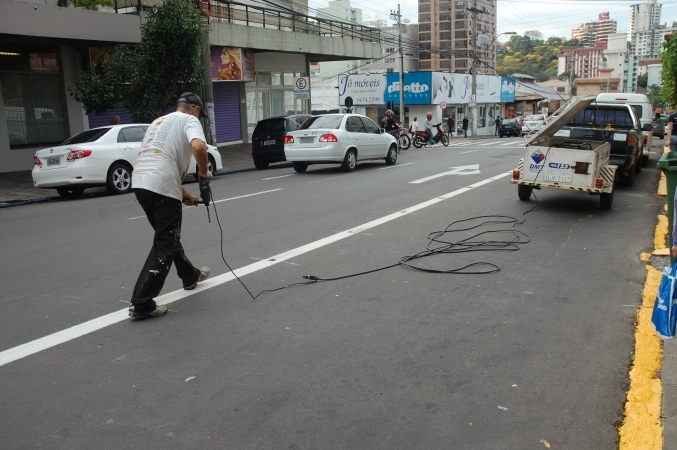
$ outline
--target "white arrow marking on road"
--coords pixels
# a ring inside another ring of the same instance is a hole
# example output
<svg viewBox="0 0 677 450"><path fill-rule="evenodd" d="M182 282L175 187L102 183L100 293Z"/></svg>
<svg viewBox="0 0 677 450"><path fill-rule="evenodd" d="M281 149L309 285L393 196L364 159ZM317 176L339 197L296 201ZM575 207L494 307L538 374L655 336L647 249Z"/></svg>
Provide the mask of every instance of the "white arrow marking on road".
<svg viewBox="0 0 677 450"><path fill-rule="evenodd" d="M480 174L479 167L479 163L474 165L463 166L455 167L450 167L451 171L445 172L410 182L410 184L418 184L435 179L441 177L449 175L465 175Z"/></svg>
<svg viewBox="0 0 677 450"><path fill-rule="evenodd" d="M468 151L462 152L458 153L460 154L464 154L474 152L480 151L477 149Z"/></svg>

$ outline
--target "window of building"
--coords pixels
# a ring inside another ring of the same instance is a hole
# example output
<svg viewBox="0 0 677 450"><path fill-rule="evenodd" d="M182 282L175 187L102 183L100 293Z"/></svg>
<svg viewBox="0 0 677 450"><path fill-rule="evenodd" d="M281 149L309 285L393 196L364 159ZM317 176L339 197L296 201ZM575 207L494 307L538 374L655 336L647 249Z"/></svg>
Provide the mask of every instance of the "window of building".
<svg viewBox="0 0 677 450"><path fill-rule="evenodd" d="M429 13L425 13L423 14L419 14L419 21L422 22L428 22L431 20L431 16Z"/></svg>
<svg viewBox="0 0 677 450"><path fill-rule="evenodd" d="M27 46L15 47L10 44L0 46L2 62L0 70L0 81L4 103L7 129L9 133L10 149L26 148L59 144L68 137L68 128L66 108L64 100L66 98L57 47L44 46Z"/></svg>
<svg viewBox="0 0 677 450"><path fill-rule="evenodd" d="M457 59L454 65L456 69L460 68L464 68L467 67L467 60L461 59Z"/></svg>
<svg viewBox="0 0 677 450"><path fill-rule="evenodd" d="M420 52L419 57L420 60L429 60L431 57L431 53L429 52Z"/></svg>
<svg viewBox="0 0 677 450"><path fill-rule="evenodd" d="M442 2L440 3L439 4L439 11L450 11L451 9L451 3L449 2Z"/></svg>
<svg viewBox="0 0 677 450"><path fill-rule="evenodd" d="M445 49L450 50L451 48L451 41L443 41L439 43L439 48L441 49Z"/></svg>
<svg viewBox="0 0 677 450"><path fill-rule="evenodd" d="M565 92L565 87L558 87L556 88L557 92Z"/></svg>
<svg viewBox="0 0 677 450"><path fill-rule="evenodd" d="M440 40L450 40L451 38L451 32L447 31L443 32L440 32L439 35Z"/></svg>
<svg viewBox="0 0 677 450"><path fill-rule="evenodd" d="M451 69L451 61L449 60L441 60L440 63L440 68L443 69Z"/></svg>
<svg viewBox="0 0 677 450"><path fill-rule="evenodd" d="M419 23L419 32L425 31L429 31L431 30L431 26L430 23Z"/></svg>
<svg viewBox="0 0 677 450"><path fill-rule="evenodd" d="M431 65L430 61L420 61L419 64L419 70L429 70L431 69Z"/></svg>
<svg viewBox="0 0 677 450"><path fill-rule="evenodd" d="M455 22L455 29L463 29L467 28L467 22L464 20L458 20L456 21Z"/></svg>
<svg viewBox="0 0 677 450"><path fill-rule="evenodd" d="M455 38L467 38L467 30L457 30L453 33L455 33Z"/></svg>
<svg viewBox="0 0 677 450"><path fill-rule="evenodd" d="M451 30L451 22L440 22L439 25L439 29L442 30Z"/></svg>
<svg viewBox="0 0 677 450"><path fill-rule="evenodd" d="M449 21L451 18L451 13L449 12L440 12L439 15L439 21Z"/></svg>
<svg viewBox="0 0 677 450"><path fill-rule="evenodd" d="M468 41L466 40L456 40L455 43L455 48L458 49L464 49L468 48Z"/></svg>
<svg viewBox="0 0 677 450"><path fill-rule="evenodd" d="M387 73L393 73L394 71L394 69L392 68L388 68L387 71Z"/></svg>
<svg viewBox="0 0 677 450"><path fill-rule="evenodd" d="M419 33L419 41L429 41L431 38L431 33L429 32L425 32L427 33Z"/></svg>
<svg viewBox="0 0 677 450"><path fill-rule="evenodd" d="M428 12L432 11L431 10L431 8L429 4L422 4L424 5L419 5L419 13Z"/></svg>
<svg viewBox="0 0 677 450"><path fill-rule="evenodd" d="M458 9L455 13L455 18L458 19L465 19L466 16L464 11L458 11Z"/></svg>

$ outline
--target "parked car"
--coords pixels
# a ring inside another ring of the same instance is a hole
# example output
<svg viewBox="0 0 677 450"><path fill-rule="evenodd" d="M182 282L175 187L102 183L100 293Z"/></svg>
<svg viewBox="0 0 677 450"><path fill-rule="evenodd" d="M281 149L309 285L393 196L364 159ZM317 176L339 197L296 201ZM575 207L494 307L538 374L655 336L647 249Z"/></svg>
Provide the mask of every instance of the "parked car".
<svg viewBox="0 0 677 450"><path fill-rule="evenodd" d="M503 119L499 128L499 137L509 136L513 135L517 137L522 135L521 123L521 119L515 118L507 118Z"/></svg>
<svg viewBox="0 0 677 450"><path fill-rule="evenodd" d="M266 169L270 163L285 161L284 144L284 139L287 133L298 129L310 116L308 115L290 115L264 119L258 122L252 134L252 157L256 168L260 170Z"/></svg>
<svg viewBox="0 0 677 450"><path fill-rule="evenodd" d="M310 117L297 131L289 132L285 137L285 155L287 160L292 162L295 170L300 173L306 171L309 164L341 164L345 171L354 171L358 161L384 159L387 164L391 165L396 163L397 157L397 141L393 136L383 131L377 124L367 117L359 114L330 114Z"/></svg>
<svg viewBox="0 0 677 450"><path fill-rule="evenodd" d="M663 122L664 121L655 121L652 123L653 131L653 136L658 137L661 139L665 139L665 126Z"/></svg>
<svg viewBox="0 0 677 450"><path fill-rule="evenodd" d="M128 125L116 125L90 129L77 134L65 141L62 145L39 150L35 154L32 175L34 186L40 188L55 188L61 197L72 199L80 197L87 187L105 186L111 194L123 194L131 191L131 176L133 167L141 147L141 142L148 126L147 124L130 124ZM216 147L208 145L209 170L213 173L222 170L222 159ZM187 173L197 177L196 161L192 157Z"/></svg>
<svg viewBox="0 0 677 450"><path fill-rule="evenodd" d="M547 116L544 114L535 114L533 115L529 115L524 118L521 123L521 128L522 134L526 134L532 132L540 130L542 126L546 124Z"/></svg>
<svg viewBox="0 0 677 450"><path fill-rule="evenodd" d="M601 93L597 95L596 101L602 103L615 103L626 104L632 107L639 121L640 127L642 131L639 144L643 157L642 161L645 166L651 153L652 139L654 134L652 124L654 116L653 109L650 101L645 94L617 93Z"/></svg>
<svg viewBox="0 0 677 450"><path fill-rule="evenodd" d="M553 136L568 138L574 141L601 141L608 142L611 146L609 164L618 166L619 182L629 186L634 183L635 173L639 173L644 162L640 148L643 128L635 111L631 105L617 103L598 103L594 102L581 111L566 125ZM650 123L643 126L651 128Z"/></svg>

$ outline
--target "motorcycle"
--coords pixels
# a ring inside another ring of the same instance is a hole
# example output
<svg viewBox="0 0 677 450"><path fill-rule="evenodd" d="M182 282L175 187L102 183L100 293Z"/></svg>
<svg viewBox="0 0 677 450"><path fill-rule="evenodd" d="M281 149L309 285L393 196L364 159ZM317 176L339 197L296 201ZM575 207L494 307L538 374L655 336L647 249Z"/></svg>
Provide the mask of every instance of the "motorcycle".
<svg viewBox="0 0 677 450"><path fill-rule="evenodd" d="M411 139L408 134L408 129L401 127L401 124L397 123L397 130L389 132L398 142L398 153L400 149L406 150L410 148L411 143Z"/></svg>
<svg viewBox="0 0 677 450"><path fill-rule="evenodd" d="M429 136L427 131L416 131L412 143L415 148L420 148L424 145L427 145L429 141ZM445 147L449 145L449 139L447 134L441 126L443 124L439 123L433 125L437 130L437 134L433 138L433 142L437 143L441 142Z"/></svg>

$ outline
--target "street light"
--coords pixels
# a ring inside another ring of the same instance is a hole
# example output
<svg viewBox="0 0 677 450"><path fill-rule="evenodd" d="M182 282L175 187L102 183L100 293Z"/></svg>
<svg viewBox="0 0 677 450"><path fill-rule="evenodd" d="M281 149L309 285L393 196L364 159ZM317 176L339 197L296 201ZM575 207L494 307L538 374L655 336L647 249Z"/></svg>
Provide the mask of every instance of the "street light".
<svg viewBox="0 0 677 450"><path fill-rule="evenodd" d="M472 76L472 101L471 112L472 122L471 137L477 137L477 101L476 97L477 79L476 81L477 66L479 61L477 49L478 45L478 41L480 37L484 37L488 41L488 37L484 35L479 36L474 33L473 36L473 53ZM503 35L514 35L518 33L514 32L504 32L497 35L494 41L489 44L484 44L488 47L496 43L499 37ZM476 31L475 21L473 21L474 28Z"/></svg>

